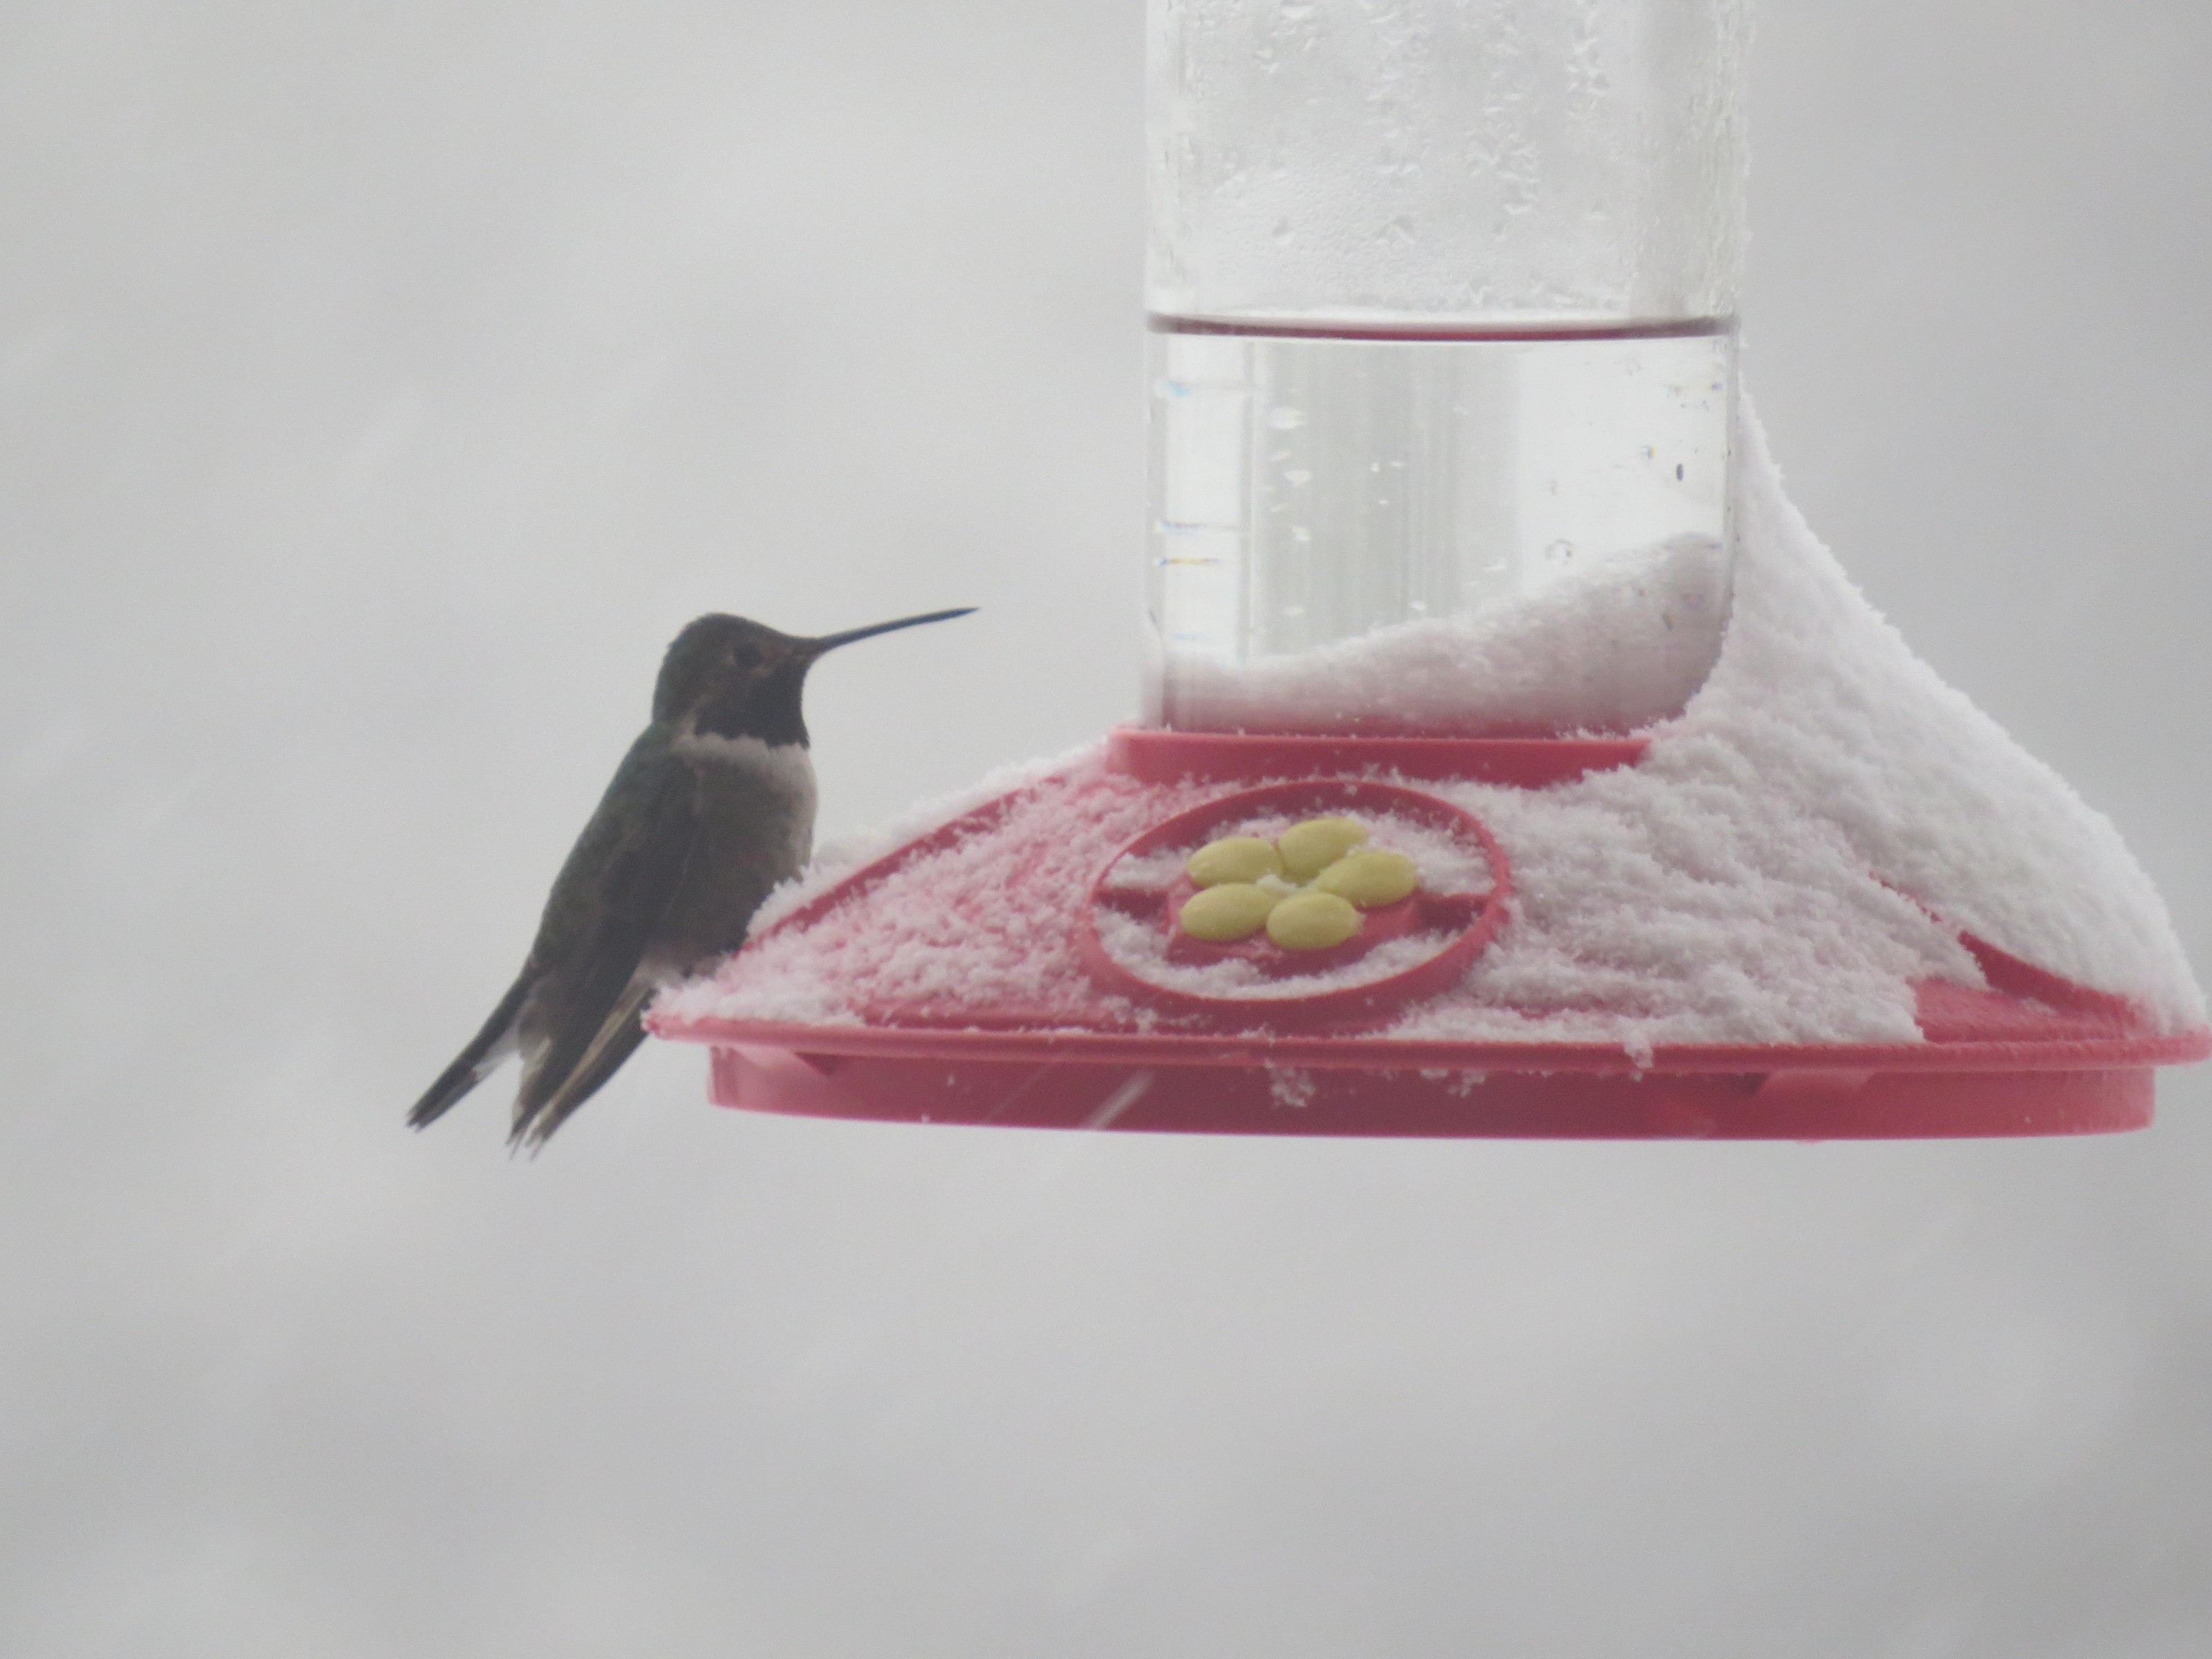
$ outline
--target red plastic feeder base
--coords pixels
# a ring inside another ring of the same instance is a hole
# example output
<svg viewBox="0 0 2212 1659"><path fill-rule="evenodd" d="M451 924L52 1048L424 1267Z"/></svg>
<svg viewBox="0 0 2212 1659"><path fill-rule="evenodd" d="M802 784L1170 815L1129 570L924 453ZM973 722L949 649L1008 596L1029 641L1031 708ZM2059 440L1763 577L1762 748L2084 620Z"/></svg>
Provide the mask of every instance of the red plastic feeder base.
<svg viewBox="0 0 2212 1659"><path fill-rule="evenodd" d="M804 1055L777 1048L717 1046L713 1052L712 1097L724 1106L817 1117L1016 1127L1136 1130L1192 1133L1425 1138L1820 1139L2063 1135L2141 1129L2152 1122L2154 1074L2150 1068L1995 1072L1799 1070L1623 1075L1494 1072L1485 1074L1357 1066L1300 1070L1259 1062L1201 1066L921 1056Z"/></svg>
<svg viewBox="0 0 2212 1659"><path fill-rule="evenodd" d="M1488 847L1494 885L1458 935L1440 934L1437 963L1352 988L1261 1003L1224 1004L1143 981L1103 952L1087 909L1070 919L1087 969L1102 991L1101 1012L1079 1026L1024 1018L1020 1009L872 1011L868 1024L820 1026L655 1017L658 1035L712 1045L712 1097L725 1106L818 1117L919 1123L1208 1133L1425 1138L1855 1139L2080 1134L2142 1128L2153 1120L2154 1068L2212 1054L2212 1031L2161 1033L2127 1000L2081 988L1961 933L1984 971L1987 989L1931 981L1917 988L1922 1043L1878 1047L1675 1048L1632 1058L1619 1047L1408 1042L1374 1034L1401 1004L1433 993L1437 972L1461 973L1496 930L1510 876L1504 853L1470 819L1466 832ZM1386 811L1424 781L1458 778L1540 787L1638 760L1639 740L1232 737L1122 730L1108 744L1107 768L1146 783L1218 779L1224 796L1325 805L1334 787L1356 809ZM1020 791L972 811L855 872L766 932L803 927L866 894L917 856L993 831L1019 799ZM1171 815L1104 862L1100 882L1122 857L1175 841L1181 822ZM1209 807L1183 811L1196 835L1222 817ZM1150 1000L1152 1017L1133 1025L1127 1011ZM1085 904L1113 900L1097 883Z"/></svg>

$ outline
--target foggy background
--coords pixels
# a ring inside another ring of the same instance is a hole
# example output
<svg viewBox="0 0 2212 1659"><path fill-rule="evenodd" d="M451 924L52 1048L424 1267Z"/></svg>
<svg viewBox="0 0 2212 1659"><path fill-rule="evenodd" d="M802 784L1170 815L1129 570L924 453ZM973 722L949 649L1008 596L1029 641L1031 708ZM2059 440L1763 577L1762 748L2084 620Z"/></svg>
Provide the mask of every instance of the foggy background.
<svg viewBox="0 0 2212 1659"><path fill-rule="evenodd" d="M1140 546L1140 8L1135 0L616 6L14 0L0 15L0 1653L14 1656L1443 1656L2194 1659L2212 1646L2212 1073L2170 1074L2154 1132L2085 1143L1832 1146L1272 1143L842 1126L711 1109L702 1051L653 1045L532 1164L503 1152L509 1073L421 1138L400 1118L507 985L552 873L639 724L662 645L696 611L732 608L807 633L964 603L981 614L836 656L809 694L828 836L1093 734L1133 709ZM1754 60L1747 371L1800 505L1918 650L2116 819L2212 968L2205 528L2212 515L2212 11L2196 0L2138 4L1763 1Z"/></svg>

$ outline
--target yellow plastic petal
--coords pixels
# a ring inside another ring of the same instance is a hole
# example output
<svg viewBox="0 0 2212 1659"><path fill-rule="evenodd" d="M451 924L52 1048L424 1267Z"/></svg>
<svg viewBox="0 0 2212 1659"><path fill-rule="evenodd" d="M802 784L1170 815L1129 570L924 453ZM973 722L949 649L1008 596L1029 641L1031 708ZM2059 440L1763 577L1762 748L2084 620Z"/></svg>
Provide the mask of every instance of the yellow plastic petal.
<svg viewBox="0 0 2212 1659"><path fill-rule="evenodd" d="M1257 932L1282 900L1257 885L1247 883L1226 883L1202 889L1185 902L1179 914L1179 923L1186 935L1212 942L1230 942L1245 939Z"/></svg>
<svg viewBox="0 0 2212 1659"><path fill-rule="evenodd" d="M1330 817L1304 821L1284 831L1278 840L1285 874L1301 883L1310 881L1324 869L1367 839L1366 827L1349 817Z"/></svg>
<svg viewBox="0 0 2212 1659"><path fill-rule="evenodd" d="M1358 933L1362 923L1358 912L1350 902L1334 894L1309 890L1279 902L1265 920L1270 939L1281 948L1292 951L1325 950L1345 942Z"/></svg>
<svg viewBox="0 0 2212 1659"><path fill-rule="evenodd" d="M1226 883L1256 883L1265 877L1279 875L1283 865L1273 843L1256 836L1236 836L1212 841L1199 849L1189 857L1186 867L1190 880L1203 889Z"/></svg>
<svg viewBox="0 0 2212 1659"><path fill-rule="evenodd" d="M1364 910L1395 903L1411 895L1419 886L1419 874L1412 859L1400 852L1370 848L1356 848L1322 871L1312 884L1316 890L1336 894Z"/></svg>

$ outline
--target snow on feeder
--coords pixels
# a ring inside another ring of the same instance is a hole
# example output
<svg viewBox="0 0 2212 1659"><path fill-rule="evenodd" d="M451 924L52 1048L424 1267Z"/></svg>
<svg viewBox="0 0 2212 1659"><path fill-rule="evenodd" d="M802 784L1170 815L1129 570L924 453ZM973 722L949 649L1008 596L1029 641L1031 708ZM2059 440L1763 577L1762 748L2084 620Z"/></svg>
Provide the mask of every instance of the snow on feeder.
<svg viewBox="0 0 2212 1659"><path fill-rule="evenodd" d="M2154 1067L2212 1053L2203 1004L2157 896L2108 823L1911 654L1790 507L1735 374L1744 0L1528 0L1496 6L1151 0L1151 514L1145 721L902 825L880 856L824 860L762 910L746 948L656 1007L659 1035L712 1044L714 1097L729 1105L858 1119L1267 1133L1801 1138L2081 1133L2147 1124Z"/></svg>

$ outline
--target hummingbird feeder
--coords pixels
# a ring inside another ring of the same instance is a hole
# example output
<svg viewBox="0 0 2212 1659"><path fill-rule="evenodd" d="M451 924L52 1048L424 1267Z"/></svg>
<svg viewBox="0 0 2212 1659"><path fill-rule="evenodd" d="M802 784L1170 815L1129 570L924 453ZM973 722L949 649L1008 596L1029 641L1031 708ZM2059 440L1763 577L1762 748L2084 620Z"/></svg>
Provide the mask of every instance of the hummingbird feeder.
<svg viewBox="0 0 2212 1659"><path fill-rule="evenodd" d="M1510 0L1501 5L1150 0L1150 501L1144 720L912 823L880 857L817 867L762 909L744 950L659 1001L656 1032L711 1045L714 1097L731 1106L854 1119L1196 1132L1424 1136L1832 1138L2034 1134L2119 1130L2150 1121L2154 1068L2212 1054L2203 1002L2157 895L2110 824L1910 653L1790 506L1737 380L1735 303L1742 231L1741 73L1748 0Z"/></svg>

